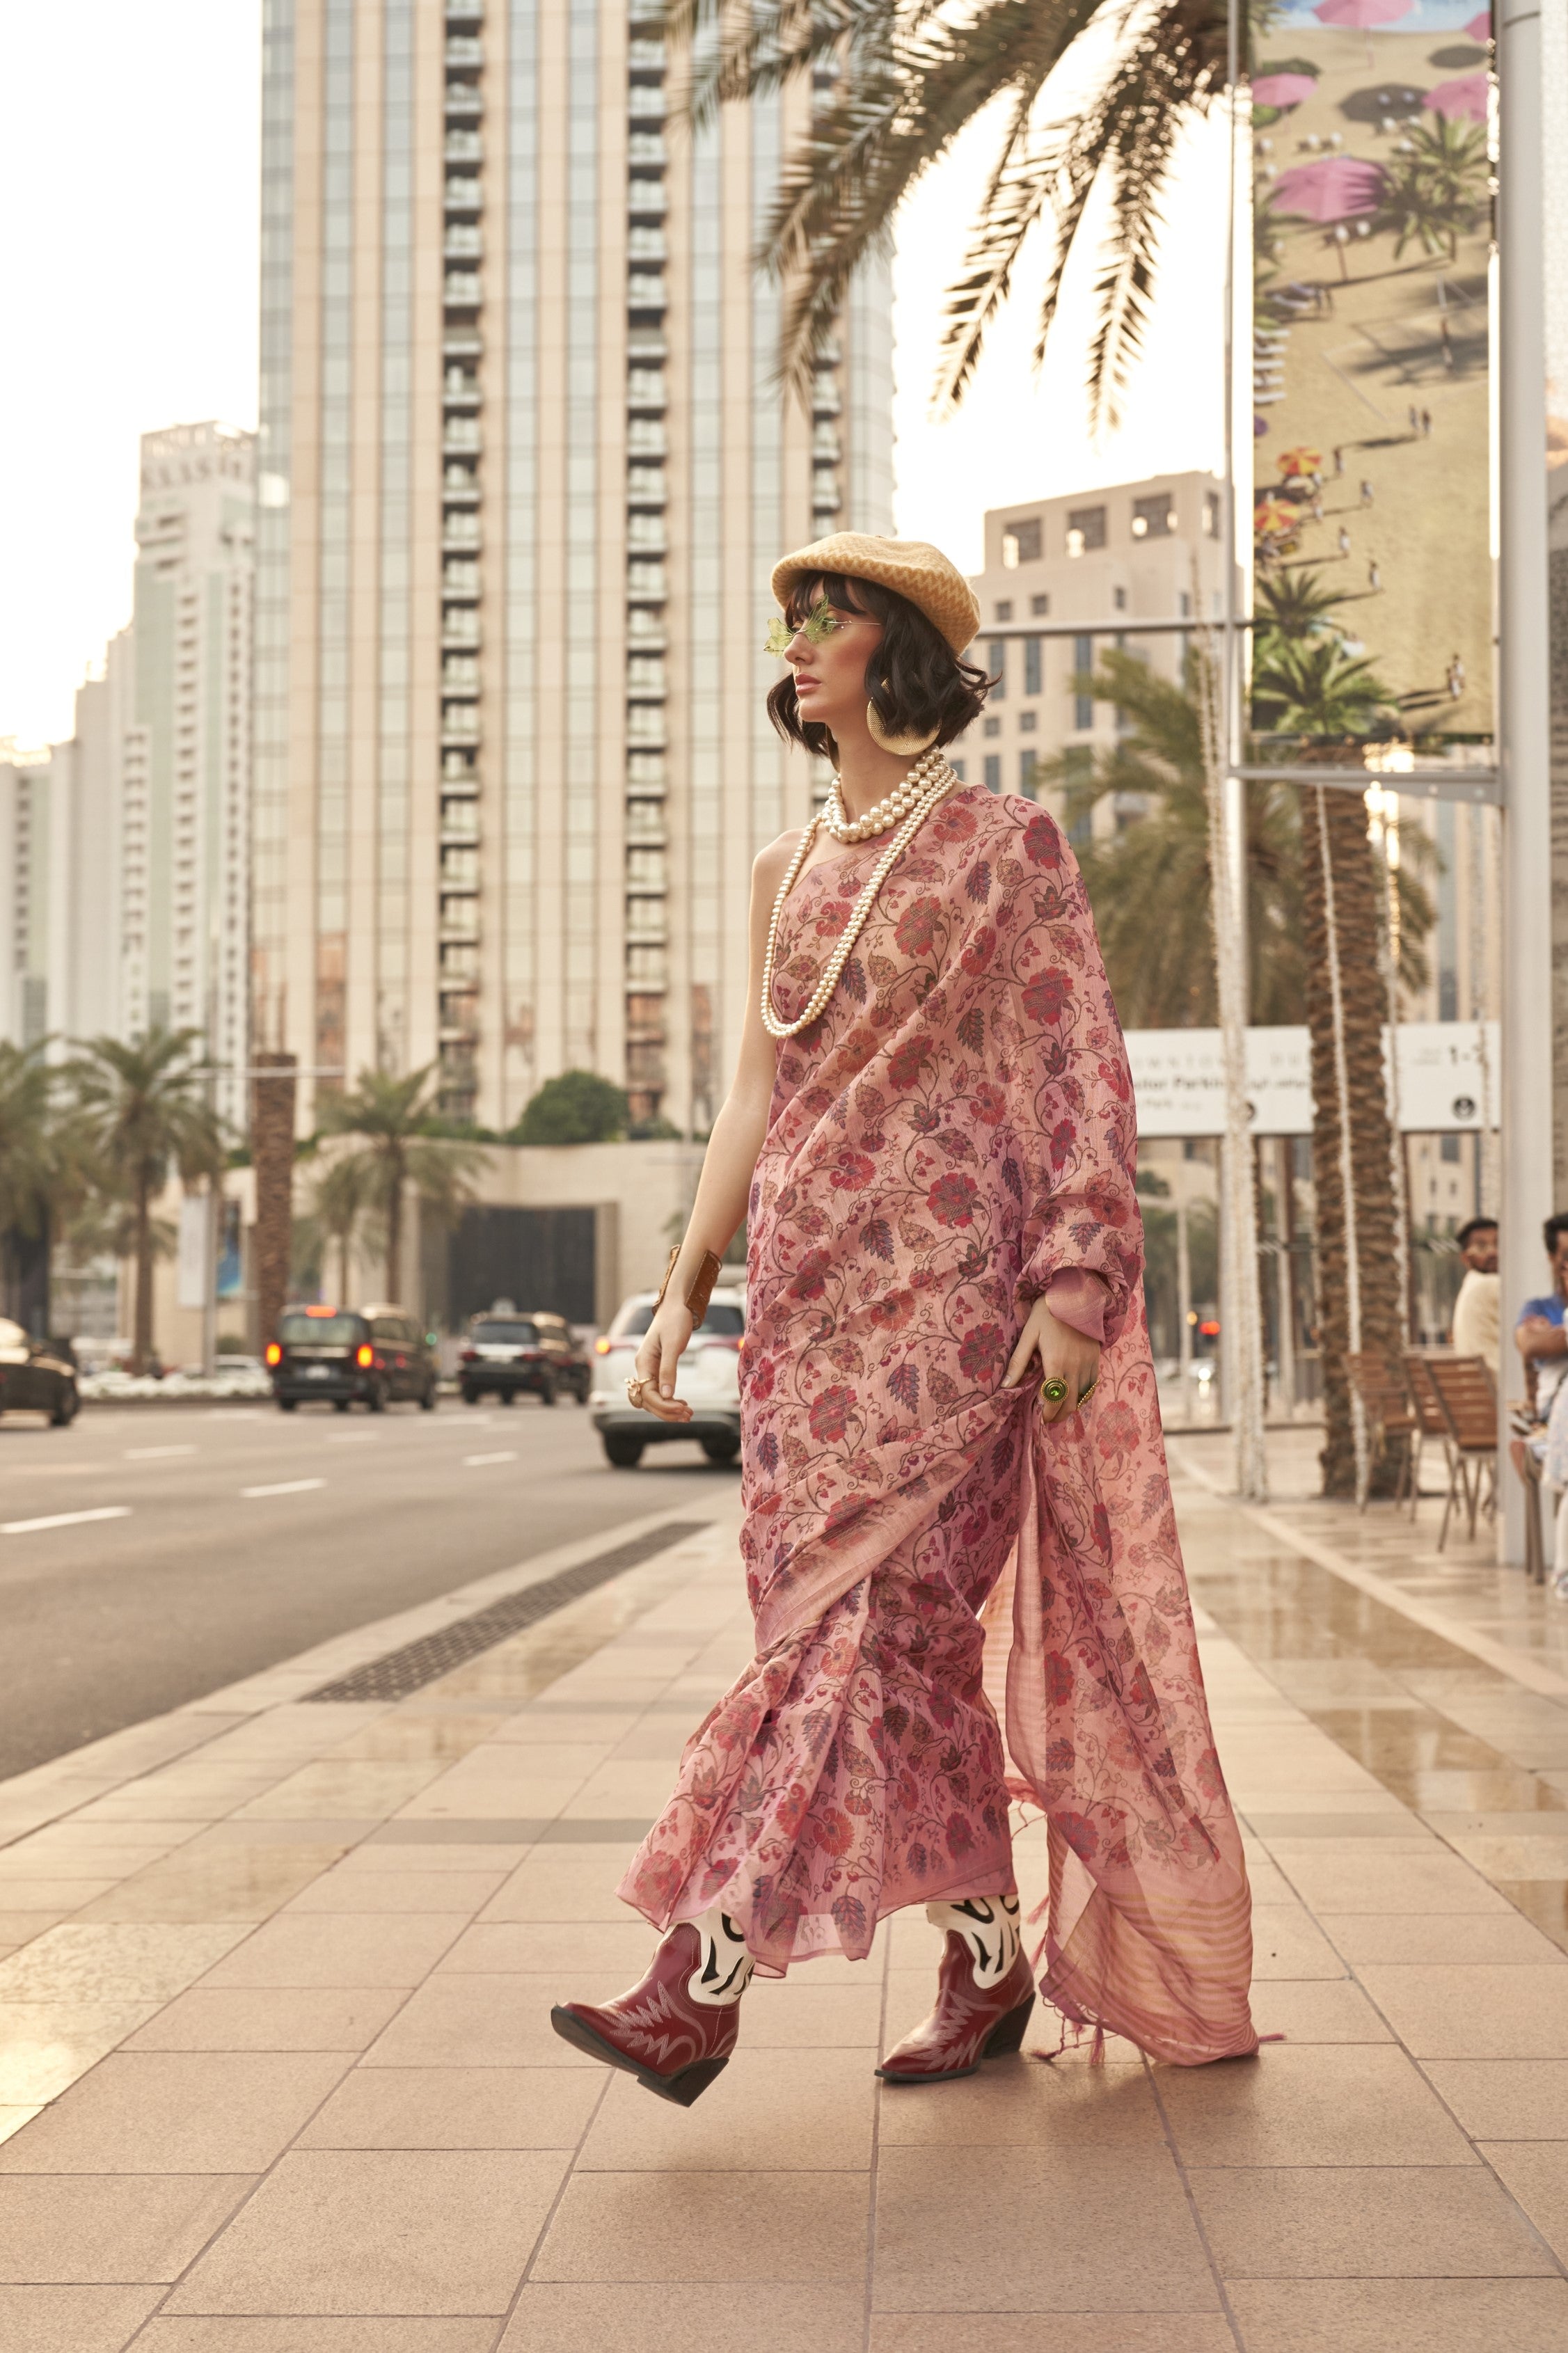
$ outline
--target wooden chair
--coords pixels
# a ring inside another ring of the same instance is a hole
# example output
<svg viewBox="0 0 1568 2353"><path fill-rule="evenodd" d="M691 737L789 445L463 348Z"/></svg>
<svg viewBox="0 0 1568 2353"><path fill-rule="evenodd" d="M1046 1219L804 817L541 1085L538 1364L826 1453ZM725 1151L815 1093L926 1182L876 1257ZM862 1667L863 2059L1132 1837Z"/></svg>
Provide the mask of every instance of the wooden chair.
<svg viewBox="0 0 1568 2353"><path fill-rule="evenodd" d="M1437 1394L1428 1374L1428 1354L1414 1350L1405 1352L1401 1363L1409 1396L1418 1424L1418 1434L1415 1443L1415 1459L1412 1482L1414 1517L1420 1497L1419 1472L1424 1442L1431 1439L1447 1455L1447 1428Z"/></svg>
<svg viewBox="0 0 1568 2353"><path fill-rule="evenodd" d="M1457 1509L1465 1512L1468 1537L1474 1539L1478 1513L1484 1508L1489 1514L1495 1508L1498 1430L1497 1396L1490 1366L1481 1356L1430 1356L1421 1360L1432 1383L1444 1419L1449 1482L1437 1549L1444 1549L1450 1518Z"/></svg>
<svg viewBox="0 0 1568 2353"><path fill-rule="evenodd" d="M1350 1381L1362 1408L1369 1437L1369 1469L1386 1454L1392 1442L1403 1441L1394 1500L1396 1510L1404 1499L1407 1484L1415 1491L1414 1472L1421 1427L1399 1361L1380 1351L1362 1351L1346 1358ZM1365 1511L1370 1489L1370 1477L1358 1496L1359 1508Z"/></svg>
<svg viewBox="0 0 1568 2353"><path fill-rule="evenodd" d="M1511 1409L1511 1434L1508 1451L1524 1490L1525 1535L1525 1569L1530 1581L1540 1584L1546 1580L1545 1546L1542 1535L1541 1504L1542 1483L1542 1464L1530 1440L1537 1433L1525 1410Z"/></svg>

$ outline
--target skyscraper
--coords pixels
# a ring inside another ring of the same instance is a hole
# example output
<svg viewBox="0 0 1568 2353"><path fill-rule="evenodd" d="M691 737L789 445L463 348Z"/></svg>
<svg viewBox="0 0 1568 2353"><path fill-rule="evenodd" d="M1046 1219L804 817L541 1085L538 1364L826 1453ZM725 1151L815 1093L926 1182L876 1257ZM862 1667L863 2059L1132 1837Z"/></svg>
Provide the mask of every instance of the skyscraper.
<svg viewBox="0 0 1568 2353"><path fill-rule="evenodd" d="M766 574L776 554L826 530L890 527L890 332L886 269L867 272L805 404L784 400L773 380L780 295L750 267L786 145L809 113L808 92L736 111L692 136L679 129L655 0L267 0L260 505L256 665L255 1009L257 1045L292 1050L318 1085L439 1061L444 1107L504 1129L545 1077L584 1065L627 1085L635 1116L707 1125L737 1038L744 984L749 868L756 848L810 806L806 762L787 759L764 723Z"/></svg>

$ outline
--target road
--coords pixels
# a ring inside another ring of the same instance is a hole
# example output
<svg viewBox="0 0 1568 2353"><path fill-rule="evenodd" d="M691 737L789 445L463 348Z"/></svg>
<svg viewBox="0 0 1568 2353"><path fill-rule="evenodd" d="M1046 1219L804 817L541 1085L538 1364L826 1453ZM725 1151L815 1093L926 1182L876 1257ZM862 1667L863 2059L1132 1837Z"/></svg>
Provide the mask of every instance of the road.
<svg viewBox="0 0 1568 2353"><path fill-rule="evenodd" d="M635 1472L608 1468L584 1412L574 1406L470 1409L446 1398L433 1415L397 1406L380 1418L306 1408L286 1418L271 1407L87 1407L68 1430L23 1413L0 1419L0 1613L6 1678L0 1720L0 1778L214 1690L341 1633L574 1540L661 1509L704 1517L732 1494L736 1472L709 1465L693 1443L653 1448Z"/></svg>

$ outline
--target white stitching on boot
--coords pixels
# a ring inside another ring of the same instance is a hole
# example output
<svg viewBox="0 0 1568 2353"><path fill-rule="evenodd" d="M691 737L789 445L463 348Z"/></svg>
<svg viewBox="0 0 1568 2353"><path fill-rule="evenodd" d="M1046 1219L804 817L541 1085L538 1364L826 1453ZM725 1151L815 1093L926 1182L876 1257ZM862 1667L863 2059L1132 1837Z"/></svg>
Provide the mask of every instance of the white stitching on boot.
<svg viewBox="0 0 1568 2353"><path fill-rule="evenodd" d="M970 1953L976 1988L989 1989L1001 1985L1014 1966L1021 1947L1019 1898L1015 1894L996 1897L978 1896L953 1903L938 1903L926 1906L927 1921L941 1929L961 1935Z"/></svg>
<svg viewBox="0 0 1568 2353"><path fill-rule="evenodd" d="M721 1907L713 1907L692 1922L700 1936L700 1964L687 1983L689 1999L706 2006L726 2006L739 2000L749 1983L754 1966L741 1931Z"/></svg>

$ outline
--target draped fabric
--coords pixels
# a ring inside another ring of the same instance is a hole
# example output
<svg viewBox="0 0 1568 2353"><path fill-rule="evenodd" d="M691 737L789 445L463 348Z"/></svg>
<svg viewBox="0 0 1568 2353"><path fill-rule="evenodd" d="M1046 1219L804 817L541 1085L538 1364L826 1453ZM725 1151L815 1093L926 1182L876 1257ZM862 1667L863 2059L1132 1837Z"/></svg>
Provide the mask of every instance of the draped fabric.
<svg viewBox="0 0 1568 2353"><path fill-rule="evenodd" d="M1168 1483L1141 1290L1142 1231L1134 1187L1135 1121L1127 1061L1079 874L1054 820L1027 801L958 790L928 821L887 881L826 1013L780 1050L776 1090L751 1197L748 1330L743 1353L742 1545L757 1658L689 1745L671 1801L630 1866L620 1892L661 1927L721 1899L766 1970L824 1950L863 1954L879 1916L903 1904L1008 1888L1006 1789L1047 1815L1051 1867L1041 1989L1073 2023L1103 2027L1182 2064L1251 2051L1249 1904L1240 1840L1212 1738ZM1028 1306L1066 1273L1099 1277L1105 1345L1090 1404L1050 1429L1039 1424L1034 1382L1009 1392L1000 1380ZM781 923L775 1003L785 1018L805 1003L881 845L872 843L812 868L794 890ZM982 1684L1004 1651L1007 1767Z"/></svg>

